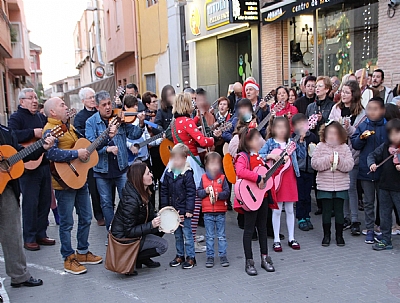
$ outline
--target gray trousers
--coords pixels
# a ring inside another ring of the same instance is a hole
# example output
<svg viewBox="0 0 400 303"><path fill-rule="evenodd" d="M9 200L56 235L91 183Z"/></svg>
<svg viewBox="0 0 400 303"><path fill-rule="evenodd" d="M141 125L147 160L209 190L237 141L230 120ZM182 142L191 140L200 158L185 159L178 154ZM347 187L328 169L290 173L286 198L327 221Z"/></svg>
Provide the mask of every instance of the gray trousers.
<svg viewBox="0 0 400 303"><path fill-rule="evenodd" d="M364 192L364 200L363 198L364 204L365 219L366 229L368 230L374 230L375 216L375 206L376 194L378 191L378 183L373 181L361 180L361 185Z"/></svg>
<svg viewBox="0 0 400 303"><path fill-rule="evenodd" d="M358 204L357 183L357 179L359 170L359 166L357 165L349 172L350 180L350 187L348 191L349 199L345 200L344 203L344 214L345 218L350 218L352 223L357 222L359 222L358 217Z"/></svg>
<svg viewBox="0 0 400 303"><path fill-rule="evenodd" d="M23 250L21 219L21 211L17 200L11 187L7 186L2 194L0 194L0 241L4 255L6 272L11 278L11 283L21 283L29 279L31 276L27 268L25 254Z"/></svg>
<svg viewBox="0 0 400 303"><path fill-rule="evenodd" d="M168 248L168 242L164 239L156 235L152 234L148 234L147 236L146 234L141 250L142 251L154 248L157 252L160 255L164 254L167 250Z"/></svg>
<svg viewBox="0 0 400 303"><path fill-rule="evenodd" d="M390 191L379 189L379 202L380 222L380 226L382 234L382 238L388 243L391 243L392 219L393 208L396 207L397 211L400 211L400 192L396 191Z"/></svg>

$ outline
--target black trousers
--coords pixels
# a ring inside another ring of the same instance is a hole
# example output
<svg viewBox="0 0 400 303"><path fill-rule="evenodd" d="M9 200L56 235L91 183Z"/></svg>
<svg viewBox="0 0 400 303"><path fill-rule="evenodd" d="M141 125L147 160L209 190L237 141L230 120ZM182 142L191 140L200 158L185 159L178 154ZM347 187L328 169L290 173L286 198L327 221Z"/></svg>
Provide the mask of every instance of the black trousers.
<svg viewBox="0 0 400 303"><path fill-rule="evenodd" d="M89 191L91 198L92 203L93 213L94 216L97 221L102 219L104 218L102 210L100 203L100 196L98 192L97 187L96 180L93 175L93 169L90 169L88 173L88 185ZM115 192L114 195L115 197Z"/></svg>
<svg viewBox="0 0 400 303"><path fill-rule="evenodd" d="M161 188L161 184L160 180L164 172L166 167L163 163L160 156L159 151L159 146L154 146L149 149L150 151L150 155L152 163L152 170L154 181L155 184L159 183L159 189ZM161 196L159 193L159 205L161 205Z"/></svg>
<svg viewBox="0 0 400 303"><path fill-rule="evenodd" d="M250 212L244 211L244 222L243 243L244 251L246 259L253 259L252 244L252 237L255 227L257 227L260 249L260 254L268 254L267 241L267 226L266 222L267 220L268 206L268 202L265 198L261 206L257 211Z"/></svg>

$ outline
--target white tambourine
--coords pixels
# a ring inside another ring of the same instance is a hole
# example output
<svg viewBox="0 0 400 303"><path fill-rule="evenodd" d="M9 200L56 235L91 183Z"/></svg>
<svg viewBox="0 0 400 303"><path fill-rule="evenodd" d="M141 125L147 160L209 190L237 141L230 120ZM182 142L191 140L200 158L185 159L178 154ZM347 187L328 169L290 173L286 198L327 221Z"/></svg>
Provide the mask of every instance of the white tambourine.
<svg viewBox="0 0 400 303"><path fill-rule="evenodd" d="M333 156L334 156L332 165L331 170L332 172L337 170L337 167L339 159L338 152L334 151Z"/></svg>
<svg viewBox="0 0 400 303"><path fill-rule="evenodd" d="M159 218L160 216L161 222L159 227L159 231L166 233L170 233L173 234L179 226L180 222L180 217L178 212L174 208L170 206L163 207L158 213Z"/></svg>
<svg viewBox="0 0 400 303"><path fill-rule="evenodd" d="M317 145L315 143L311 142L308 147L308 153L309 157L312 157L315 149Z"/></svg>

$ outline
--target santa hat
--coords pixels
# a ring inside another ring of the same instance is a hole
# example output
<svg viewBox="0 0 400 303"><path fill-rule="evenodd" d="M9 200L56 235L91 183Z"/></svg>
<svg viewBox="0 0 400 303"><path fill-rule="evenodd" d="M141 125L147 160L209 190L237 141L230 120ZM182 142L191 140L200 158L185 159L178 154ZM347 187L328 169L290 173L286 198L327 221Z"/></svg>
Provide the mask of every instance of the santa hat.
<svg viewBox="0 0 400 303"><path fill-rule="evenodd" d="M245 98L246 98L246 87L252 87L256 90L259 91L259 83L258 85L255 81L251 80L248 80L244 82L242 92L242 97Z"/></svg>

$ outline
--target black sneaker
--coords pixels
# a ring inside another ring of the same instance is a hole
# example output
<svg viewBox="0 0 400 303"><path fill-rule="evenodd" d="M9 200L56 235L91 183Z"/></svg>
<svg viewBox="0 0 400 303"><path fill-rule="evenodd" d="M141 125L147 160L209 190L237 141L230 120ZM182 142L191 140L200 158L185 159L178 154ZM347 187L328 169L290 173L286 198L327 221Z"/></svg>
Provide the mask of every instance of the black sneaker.
<svg viewBox="0 0 400 303"><path fill-rule="evenodd" d="M173 260L168 264L172 267L176 267L182 264L183 261L184 263L184 256L176 256L174 260Z"/></svg>
<svg viewBox="0 0 400 303"><path fill-rule="evenodd" d="M349 229L351 226L351 220L347 218L344 219L343 230Z"/></svg>
<svg viewBox="0 0 400 303"><path fill-rule="evenodd" d="M196 264L196 259L191 257L187 257L185 262L183 263L182 264L182 268L185 269L189 269L193 268Z"/></svg>
<svg viewBox="0 0 400 303"><path fill-rule="evenodd" d="M309 231L309 227L306 220L304 219L302 219L298 221L298 226L300 230L305 231Z"/></svg>
<svg viewBox="0 0 400 303"><path fill-rule="evenodd" d="M310 218L306 218L307 223L309 230L310 230L314 229L313 225L310 220Z"/></svg>
<svg viewBox="0 0 400 303"><path fill-rule="evenodd" d="M206 263L206 267L208 268L212 268L214 265L214 257L207 257Z"/></svg>
<svg viewBox="0 0 400 303"><path fill-rule="evenodd" d="M361 231L360 227L361 223L359 222L355 222L351 224L351 233L353 236L357 236L361 235Z"/></svg>
<svg viewBox="0 0 400 303"><path fill-rule="evenodd" d="M220 263L222 267L228 267L230 264L226 256L222 256L221 258L220 256Z"/></svg>

